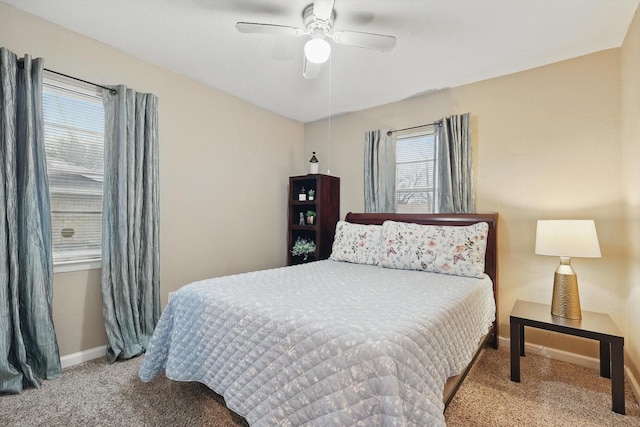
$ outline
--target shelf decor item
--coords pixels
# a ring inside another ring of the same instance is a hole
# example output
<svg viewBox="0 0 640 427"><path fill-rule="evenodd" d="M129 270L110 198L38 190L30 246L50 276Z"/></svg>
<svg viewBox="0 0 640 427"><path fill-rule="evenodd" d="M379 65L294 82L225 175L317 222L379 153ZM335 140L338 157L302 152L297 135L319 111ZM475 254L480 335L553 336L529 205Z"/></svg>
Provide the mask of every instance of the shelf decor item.
<svg viewBox="0 0 640 427"><path fill-rule="evenodd" d="M315 252L316 246L314 242L308 239L298 237L295 242L291 251L293 256L304 256L303 260L307 260L309 254Z"/></svg>
<svg viewBox="0 0 640 427"><path fill-rule="evenodd" d="M299 201L306 201L306 196L307 198L306 192L304 188L305 187L302 187L299 193L298 198Z"/></svg>
<svg viewBox="0 0 640 427"><path fill-rule="evenodd" d="M319 172L319 163L314 151L311 158L309 162L309 166L310 174L318 174Z"/></svg>
<svg viewBox="0 0 640 427"><path fill-rule="evenodd" d="M306 214L307 224L312 225L314 224L314 219L316 215L316 212L312 210L310 210L306 212Z"/></svg>
<svg viewBox="0 0 640 427"><path fill-rule="evenodd" d="M537 224L535 254L560 257L560 264L555 272L551 310L552 315L570 319L578 320L582 319L578 287L577 276L570 262L572 257L600 258L601 254L594 220L538 220Z"/></svg>
<svg viewBox="0 0 640 427"><path fill-rule="evenodd" d="M308 199L309 201L313 201L315 197L315 190L311 189L308 192Z"/></svg>

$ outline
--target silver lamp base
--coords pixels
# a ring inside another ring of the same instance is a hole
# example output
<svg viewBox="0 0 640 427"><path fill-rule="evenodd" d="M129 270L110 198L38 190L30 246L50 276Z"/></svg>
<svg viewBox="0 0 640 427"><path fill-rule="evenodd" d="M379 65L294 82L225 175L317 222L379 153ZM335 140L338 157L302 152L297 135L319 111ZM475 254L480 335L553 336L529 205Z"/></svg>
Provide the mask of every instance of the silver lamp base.
<svg viewBox="0 0 640 427"><path fill-rule="evenodd" d="M561 257L560 264L556 270L554 276L554 282L552 303L551 310L552 315L570 319L579 320L582 318L581 313L580 301L578 288L577 275L571 266L569 257Z"/></svg>

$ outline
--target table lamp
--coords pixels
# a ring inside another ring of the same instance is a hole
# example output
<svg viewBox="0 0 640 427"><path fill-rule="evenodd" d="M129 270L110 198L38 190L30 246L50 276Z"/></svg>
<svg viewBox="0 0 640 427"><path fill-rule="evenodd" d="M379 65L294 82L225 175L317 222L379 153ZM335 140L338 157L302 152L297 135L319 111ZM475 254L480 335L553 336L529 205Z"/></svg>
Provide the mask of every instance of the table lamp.
<svg viewBox="0 0 640 427"><path fill-rule="evenodd" d="M599 244L594 221L590 220L538 220L537 225L535 253L539 255L560 256L560 264L555 271L551 311L552 315L570 319L582 319L578 287L577 276L570 263L571 257L601 257Z"/></svg>

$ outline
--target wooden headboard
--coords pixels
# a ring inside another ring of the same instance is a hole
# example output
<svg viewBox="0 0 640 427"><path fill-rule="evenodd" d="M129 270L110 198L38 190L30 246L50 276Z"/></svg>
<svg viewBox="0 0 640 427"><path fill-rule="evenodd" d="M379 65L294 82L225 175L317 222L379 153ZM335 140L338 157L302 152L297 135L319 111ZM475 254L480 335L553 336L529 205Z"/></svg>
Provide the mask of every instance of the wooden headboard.
<svg viewBox="0 0 640 427"><path fill-rule="evenodd" d="M484 222L488 223L489 227L485 257L485 272L493 280L493 291L496 308L496 321L494 322L493 335L491 342L494 348L498 347L498 276L497 226L498 226L498 213L472 214L406 214L384 213L353 213L351 212L346 215L345 221L360 224L375 224L380 225L386 220L413 223L427 225L465 226L480 222Z"/></svg>

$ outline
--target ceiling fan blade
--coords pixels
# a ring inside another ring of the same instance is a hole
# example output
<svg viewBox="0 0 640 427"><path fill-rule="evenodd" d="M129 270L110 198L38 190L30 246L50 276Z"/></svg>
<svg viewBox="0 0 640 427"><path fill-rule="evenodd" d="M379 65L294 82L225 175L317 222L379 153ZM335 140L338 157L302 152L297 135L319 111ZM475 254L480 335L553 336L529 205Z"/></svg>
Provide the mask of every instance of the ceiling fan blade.
<svg viewBox="0 0 640 427"><path fill-rule="evenodd" d="M350 31L336 31L330 36L336 43L355 46L380 51L391 51L395 46L396 42L396 38L392 36L370 33Z"/></svg>
<svg viewBox="0 0 640 427"><path fill-rule="evenodd" d="M332 14L333 10L334 2L336 0L314 0L313 7L313 14L316 18L320 20L325 21L329 20Z"/></svg>
<svg viewBox="0 0 640 427"><path fill-rule="evenodd" d="M301 36L307 34L307 31L295 27L271 24L246 22L236 22L236 29L243 33L252 33L271 34L293 36Z"/></svg>
<svg viewBox="0 0 640 427"><path fill-rule="evenodd" d="M314 79L318 77L322 68L322 64L316 63L309 61L304 56L303 71L303 75L305 79Z"/></svg>

